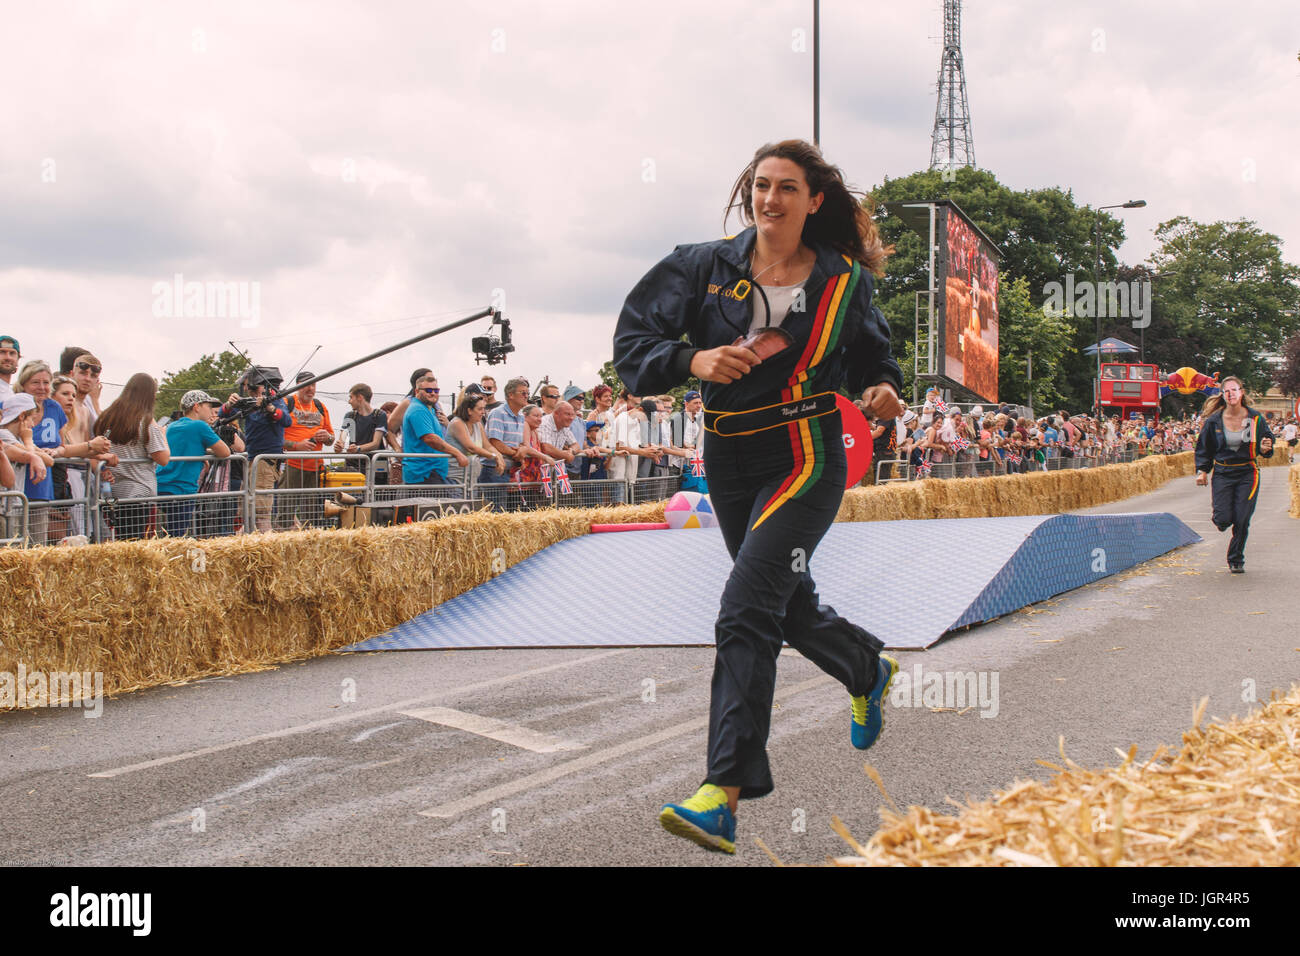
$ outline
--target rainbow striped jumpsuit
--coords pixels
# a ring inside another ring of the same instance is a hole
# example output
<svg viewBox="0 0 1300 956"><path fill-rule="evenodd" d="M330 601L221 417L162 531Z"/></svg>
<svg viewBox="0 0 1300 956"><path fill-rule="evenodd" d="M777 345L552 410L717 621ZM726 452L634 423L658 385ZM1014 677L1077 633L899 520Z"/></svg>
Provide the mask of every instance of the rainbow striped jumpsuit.
<svg viewBox="0 0 1300 956"><path fill-rule="evenodd" d="M816 248L817 260L805 285L804 310L792 309L780 324L795 342L731 385L703 382L707 439L704 454L713 507L734 565L722 595L715 627L716 654L711 696L707 783L740 787L742 799L760 797L774 789L766 751L779 650L784 641L844 684L852 695L868 694L875 680L881 641L820 603L808 565L838 510L846 481L845 451L833 394L845 384L853 395L874 384L889 383L901 394L901 371L891 355L888 324L872 303L873 279L859 264L829 248ZM731 344L749 330L751 307L744 290L756 232L752 227L730 239L678 247L643 278L626 299L614 338L615 369L634 395L654 394L686 381L694 352Z"/></svg>
<svg viewBox="0 0 1300 956"><path fill-rule="evenodd" d="M1257 502L1260 479L1259 457L1271 457L1272 450L1265 455L1259 447L1265 438L1275 439L1265 420L1255 409L1246 408L1245 423L1249 427L1253 422L1254 442L1247 440L1234 451L1227 446L1221 408L1203 420L1195 451L1195 466L1197 471L1211 473L1212 520L1220 532L1232 528L1227 554L1228 565L1244 565L1244 549L1249 532L1249 525Z"/></svg>

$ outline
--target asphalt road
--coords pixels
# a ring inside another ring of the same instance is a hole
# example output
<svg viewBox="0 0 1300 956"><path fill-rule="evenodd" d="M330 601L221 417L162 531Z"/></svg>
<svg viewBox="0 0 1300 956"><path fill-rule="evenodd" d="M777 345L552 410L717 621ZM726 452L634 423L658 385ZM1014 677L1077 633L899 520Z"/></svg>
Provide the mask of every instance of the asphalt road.
<svg viewBox="0 0 1300 956"><path fill-rule="evenodd" d="M1180 477L1154 493L1089 511L1096 513L1171 511L1207 539L1140 567L947 639L928 651L898 655L904 672L974 672L983 676L986 698L962 709L889 705L884 736L866 756L849 746L846 693L810 663L788 651L781 657L770 749L778 789L767 798L742 804L735 858L708 853L662 831L654 820L661 803L689 796L702 777L712 651L707 649L429 651L333 656L257 673L141 692L106 702L98 720L68 708L0 714L0 863L49 865L363 865L770 864L754 836L787 862L816 862L848 851L829 826L835 814L863 841L877 828L883 797L861 769L869 757L897 803L944 808L946 798L983 798L1017 778L1051 776L1035 759L1054 759L1062 734L1069 757L1085 765L1111 764L1132 743L1145 755L1161 743L1177 745L1198 700L1208 694L1210 717L1246 712L1249 700L1300 681L1300 636L1295 603L1300 523L1286 516L1285 471L1265 469L1243 577L1225 573L1226 540L1209 523L1209 492ZM942 582L942 562L929 582L891 580L887 567L863 578L887 600L917 601Z"/></svg>

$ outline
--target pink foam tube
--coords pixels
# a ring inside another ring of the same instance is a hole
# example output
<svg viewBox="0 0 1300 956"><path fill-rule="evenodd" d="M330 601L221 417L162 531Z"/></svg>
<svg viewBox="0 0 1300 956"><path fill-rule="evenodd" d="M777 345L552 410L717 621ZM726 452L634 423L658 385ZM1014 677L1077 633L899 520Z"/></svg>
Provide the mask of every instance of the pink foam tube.
<svg viewBox="0 0 1300 956"><path fill-rule="evenodd" d="M591 533L619 532L627 531L665 530L671 528L667 522L661 523L639 523L617 524L592 524Z"/></svg>

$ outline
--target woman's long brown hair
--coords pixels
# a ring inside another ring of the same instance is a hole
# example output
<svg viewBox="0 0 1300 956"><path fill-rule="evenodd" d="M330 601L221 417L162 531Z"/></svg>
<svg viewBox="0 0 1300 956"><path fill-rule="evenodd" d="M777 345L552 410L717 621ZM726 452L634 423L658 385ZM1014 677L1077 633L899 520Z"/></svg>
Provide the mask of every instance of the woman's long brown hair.
<svg viewBox="0 0 1300 956"><path fill-rule="evenodd" d="M870 199L864 195L860 201L845 183L841 170L825 161L818 147L801 140L786 140L761 146L735 182L724 216L724 221L732 209L738 209L742 222L753 226L752 197L756 168L763 159L775 157L790 160L802 168L812 195L823 193L824 199L816 214L806 217L801 239L807 245L825 244L861 263L877 276L884 276L886 258L895 250L884 246L873 218Z"/></svg>
<svg viewBox="0 0 1300 956"><path fill-rule="evenodd" d="M98 418L94 427L94 434L108 436L114 443L127 444L146 438L148 424L152 422L153 411L157 392L157 381L145 373L136 373L129 378L120 396Z"/></svg>

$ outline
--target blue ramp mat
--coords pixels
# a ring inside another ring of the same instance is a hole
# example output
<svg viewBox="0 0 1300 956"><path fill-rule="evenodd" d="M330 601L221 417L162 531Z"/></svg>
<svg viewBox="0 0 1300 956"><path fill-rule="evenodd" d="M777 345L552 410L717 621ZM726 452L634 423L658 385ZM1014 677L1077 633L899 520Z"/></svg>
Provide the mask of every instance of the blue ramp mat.
<svg viewBox="0 0 1300 956"><path fill-rule="evenodd" d="M895 649L917 649L929 646L951 629L986 621L1120 571L1201 538L1170 513L1121 515L1068 515L833 524L809 564L821 600ZM717 529L592 534L558 543L526 559L495 578L376 637L345 648L342 652L494 647L700 646L712 644L719 598L732 563ZM918 601L901 601L889 581L931 579L941 573L947 586ZM571 623L576 611L588 622Z"/></svg>

